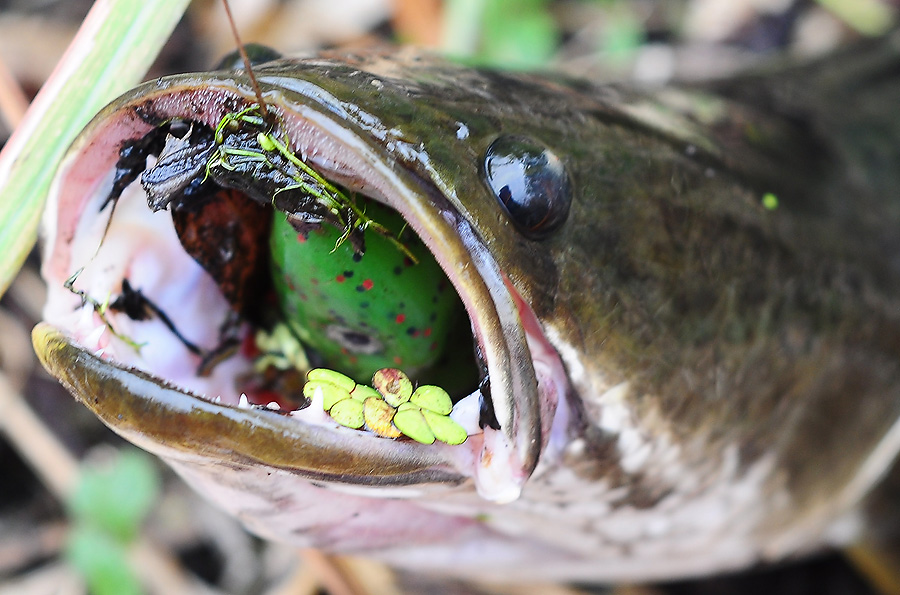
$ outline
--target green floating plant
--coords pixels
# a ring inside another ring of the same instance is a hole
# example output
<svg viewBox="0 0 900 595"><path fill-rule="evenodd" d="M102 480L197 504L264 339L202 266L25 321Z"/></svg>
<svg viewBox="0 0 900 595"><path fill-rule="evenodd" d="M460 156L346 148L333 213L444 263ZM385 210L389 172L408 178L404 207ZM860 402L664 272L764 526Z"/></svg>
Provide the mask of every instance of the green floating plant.
<svg viewBox="0 0 900 595"><path fill-rule="evenodd" d="M380 397L369 397L364 403L364 416L366 428L380 436L388 438L396 438L401 436L402 432L392 422L396 413L396 409Z"/></svg>
<svg viewBox="0 0 900 595"><path fill-rule="evenodd" d="M253 104L240 111L225 114L215 128L215 147L206 165L206 176L209 177L214 169L221 168L230 171L238 169L240 162L257 162L272 170L276 171L294 182L277 190L271 200L281 193L296 190L316 199L332 216L342 232L335 244L334 251L338 248L356 231L364 232L369 229L385 237L414 262L419 262L415 256L391 231L368 216L351 197L327 180L290 150L286 134L277 135L273 127L263 115L258 104ZM248 126L257 129L256 146L233 147L226 144L226 133Z"/></svg>
<svg viewBox="0 0 900 595"><path fill-rule="evenodd" d="M395 408L410 400L413 391L412 383L406 375L401 371L397 369L387 368L383 368L374 373L372 381L374 389L383 396L384 400L390 405Z"/></svg>
<svg viewBox="0 0 900 595"><path fill-rule="evenodd" d="M262 353L254 362L254 369L258 372L263 372L269 365L280 370L296 369L302 372L309 370L310 366L303 346L286 324L280 323L275 325L271 331L261 329L257 330L254 339L256 346Z"/></svg>
<svg viewBox="0 0 900 595"><path fill-rule="evenodd" d="M110 307L111 294L108 295L101 301L91 297L83 290L77 289L73 286L84 270L84 267L80 268L64 282L64 288L77 296L81 299L83 305L90 305L94 311L110 332L117 338L121 340L137 352L140 353L141 349L147 343L139 343L117 331L109 319L108 314Z"/></svg>
<svg viewBox="0 0 900 595"><path fill-rule="evenodd" d="M357 383L346 375L328 369L318 368L309 371L304 389L304 396L311 400L318 394L322 397L323 407L337 423L355 429L365 428L382 437L395 438L404 435L420 443L431 444L438 441L453 445L462 444L467 438L466 430L449 416L452 409L452 399L442 388L432 385L423 385L413 390L412 383L406 374L397 369L385 368L375 372L371 387Z"/></svg>
<svg viewBox="0 0 900 595"><path fill-rule="evenodd" d="M409 403L404 403L398 408L393 420L393 422L400 431L414 440L421 443L427 444L431 444L437 439L424 416L422 410L418 407Z"/></svg>

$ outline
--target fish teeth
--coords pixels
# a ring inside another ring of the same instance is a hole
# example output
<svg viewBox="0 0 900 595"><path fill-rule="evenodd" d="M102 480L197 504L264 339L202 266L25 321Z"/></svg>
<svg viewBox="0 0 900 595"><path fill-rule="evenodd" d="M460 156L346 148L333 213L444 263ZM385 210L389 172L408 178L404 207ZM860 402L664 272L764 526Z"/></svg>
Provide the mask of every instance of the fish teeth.
<svg viewBox="0 0 900 595"><path fill-rule="evenodd" d="M84 342L85 345L99 345L100 340L107 329L106 325L99 325L85 337Z"/></svg>
<svg viewBox="0 0 900 595"><path fill-rule="evenodd" d="M324 394L321 386L316 386L313 395L311 399L310 407L315 407L318 409L324 409Z"/></svg>
<svg viewBox="0 0 900 595"><path fill-rule="evenodd" d="M478 434L483 433L479 424L480 414L480 400L481 396L480 391L476 391L456 403L448 416L465 429L469 435Z"/></svg>
<svg viewBox="0 0 900 595"><path fill-rule="evenodd" d="M275 411L280 411L281 409L280 405L276 402L272 401L265 405L267 409Z"/></svg>
<svg viewBox="0 0 900 595"><path fill-rule="evenodd" d="M246 394L244 393L243 392L240 396L240 399L238 405L239 408L248 409L252 408L251 407L249 400Z"/></svg>
<svg viewBox="0 0 900 595"><path fill-rule="evenodd" d="M320 408L316 409L313 405L305 408L293 410L289 412L290 416L304 423L316 425L322 425L330 427L339 427L333 419L329 416L327 412Z"/></svg>
<svg viewBox="0 0 900 595"><path fill-rule="evenodd" d="M80 310L79 325L88 326L93 326L97 324L96 312L94 310L89 304L85 304Z"/></svg>

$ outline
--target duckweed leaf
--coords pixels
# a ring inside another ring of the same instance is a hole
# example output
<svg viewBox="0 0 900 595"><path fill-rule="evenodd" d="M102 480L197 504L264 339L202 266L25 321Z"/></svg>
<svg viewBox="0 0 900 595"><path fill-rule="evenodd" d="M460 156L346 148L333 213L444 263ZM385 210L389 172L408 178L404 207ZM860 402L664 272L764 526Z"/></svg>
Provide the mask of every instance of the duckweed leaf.
<svg viewBox="0 0 900 595"><path fill-rule="evenodd" d="M350 399L352 393L344 388L331 383L319 380L308 380L303 388L303 396L312 401L317 391L321 391L323 400L323 407L326 411L330 411L336 404L346 399Z"/></svg>
<svg viewBox="0 0 900 595"><path fill-rule="evenodd" d="M423 408L431 411L440 415L448 415L452 409L452 401L448 393L440 387L432 385L424 385L417 388L410 398L411 402Z"/></svg>
<svg viewBox="0 0 900 595"><path fill-rule="evenodd" d="M270 365L282 370L293 369L304 371L309 369L309 363L303 346L286 324L277 324L270 333L262 329L258 330L255 336L256 347L266 354L257 359L255 366L258 371L264 371L266 367Z"/></svg>
<svg viewBox="0 0 900 595"><path fill-rule="evenodd" d="M354 389L356 385L355 381L349 377L339 372L324 368L316 368L308 371L307 378L310 381L317 381L326 382L339 387L347 391L348 393Z"/></svg>
<svg viewBox="0 0 900 595"><path fill-rule="evenodd" d="M399 369L389 368L384 368L376 371L373 376L372 383L373 387L383 396L385 401L394 408L405 402L409 401L413 391L412 383L406 374Z"/></svg>
<svg viewBox="0 0 900 595"><path fill-rule="evenodd" d="M463 443L468 437L465 429L449 417L452 407L451 397L443 388L433 385L423 385L413 391L412 381L400 369L384 368L375 372L372 382L375 388L356 383L350 378L338 372L318 367L307 374L308 379L303 388L304 396L312 401L319 390L322 394L323 407L338 424L355 429L365 428L380 437L397 438L404 435L422 444L432 444L436 440L454 445Z"/></svg>
<svg viewBox="0 0 900 595"><path fill-rule="evenodd" d="M467 434L466 430L449 416L439 415L424 408L421 413L437 440L452 445L462 444L467 438Z"/></svg>
<svg viewBox="0 0 900 595"><path fill-rule="evenodd" d="M330 411L330 416L338 423L346 427L357 429L361 428L366 422L363 411L364 407L363 403L350 397L335 404Z"/></svg>
<svg viewBox="0 0 900 595"><path fill-rule="evenodd" d="M395 409L386 402L379 398L372 397L367 399L364 404L364 411L365 423L368 429L380 436L390 438L396 438L400 436L401 432L392 423L395 413Z"/></svg>
<svg viewBox="0 0 900 595"><path fill-rule="evenodd" d="M355 389L351 392L350 396L355 399L360 401L364 401L370 398L383 399L382 395L373 388L362 384L358 384Z"/></svg>
<svg viewBox="0 0 900 595"><path fill-rule="evenodd" d="M435 434L430 428L422 412L419 408L409 407L402 410L398 410L394 418L394 424L403 434L416 441L425 444L432 444L435 440Z"/></svg>

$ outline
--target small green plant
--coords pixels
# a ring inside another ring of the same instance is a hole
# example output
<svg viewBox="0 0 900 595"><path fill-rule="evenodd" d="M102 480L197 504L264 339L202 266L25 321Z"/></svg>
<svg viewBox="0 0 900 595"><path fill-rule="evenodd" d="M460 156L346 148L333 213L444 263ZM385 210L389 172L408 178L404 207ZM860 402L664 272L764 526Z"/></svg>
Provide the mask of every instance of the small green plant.
<svg viewBox="0 0 900 595"><path fill-rule="evenodd" d="M370 230L382 235L413 261L417 260L414 254L385 227L371 219L356 203L354 194L349 195L323 177L289 149L289 141L286 135L277 136L263 115L259 104L254 104L238 112L225 114L215 129L215 148L207 164L205 176L210 177L215 169L235 171L246 167L248 162L259 164L266 171L275 171L293 182L278 189L272 197L273 203L278 194L298 190L319 202L332 215L330 221L343 231L335 244L335 250L355 232ZM233 147L227 143L227 133L248 127L258 130L256 137L256 146Z"/></svg>
<svg viewBox="0 0 900 595"><path fill-rule="evenodd" d="M448 0L445 11L444 34L444 50L450 55L480 63L511 68L533 68L545 65L557 47L560 34L557 24L549 10L550 0Z"/></svg>
<svg viewBox="0 0 900 595"><path fill-rule="evenodd" d="M71 526L65 549L66 558L83 576L93 595L129 595L142 593L140 582L127 560L128 547L138 535L142 524L157 498L159 491L159 479L155 467L147 456L135 450L117 451L111 459L100 464L85 466L75 491L67 503Z"/></svg>

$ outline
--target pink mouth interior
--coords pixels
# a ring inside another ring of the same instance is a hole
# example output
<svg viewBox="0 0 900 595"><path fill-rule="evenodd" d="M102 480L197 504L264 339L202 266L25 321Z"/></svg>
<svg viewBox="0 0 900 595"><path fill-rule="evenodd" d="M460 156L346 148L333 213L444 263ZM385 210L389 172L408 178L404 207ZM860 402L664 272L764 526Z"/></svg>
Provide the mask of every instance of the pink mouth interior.
<svg viewBox="0 0 900 595"><path fill-rule="evenodd" d="M98 300L121 291L121 280L127 278L173 318L173 322L192 342L209 347L218 339L218 321L224 320L230 308L213 281L181 247L167 212L150 213L141 185L136 182L126 189L115 210L114 223L103 237L111 207L99 210L110 188L119 148L125 141L143 136L154 128L135 110L120 110L94 127L81 151L74 151L59 175L46 221L44 274L50 286L46 320L66 331L87 349L119 363L140 368L194 394L230 405L241 405L241 396L235 389L233 379L251 366L250 360L237 354L218 365L210 376L202 378L195 375L199 359L152 321L133 321L124 316L109 315L119 334L143 345L139 352L113 335L91 307L81 307L80 298L61 286L79 267L86 267L75 284ZM370 164L360 159L323 129L300 117L285 115L295 150L315 166L328 170L335 179L364 188L366 194L401 210L403 206L390 204L390 182ZM559 397L566 389L566 378L558 357L545 338L533 313L507 281L528 339L538 378L544 445L554 432L565 426L566 414ZM170 117L188 118L214 127L227 111L226 106L235 96L212 85L198 111L198 100L187 91L170 93L157 99L153 109ZM453 416L473 435L480 434L478 390L456 405ZM444 261L415 218L408 218L412 228L429 244L454 286L458 284L456 264ZM301 420L310 423L334 425L320 407L314 405L295 414ZM459 294L470 314L476 306L464 291ZM476 340L483 341L476 317L470 316ZM481 440L468 441L473 455L481 446Z"/></svg>

